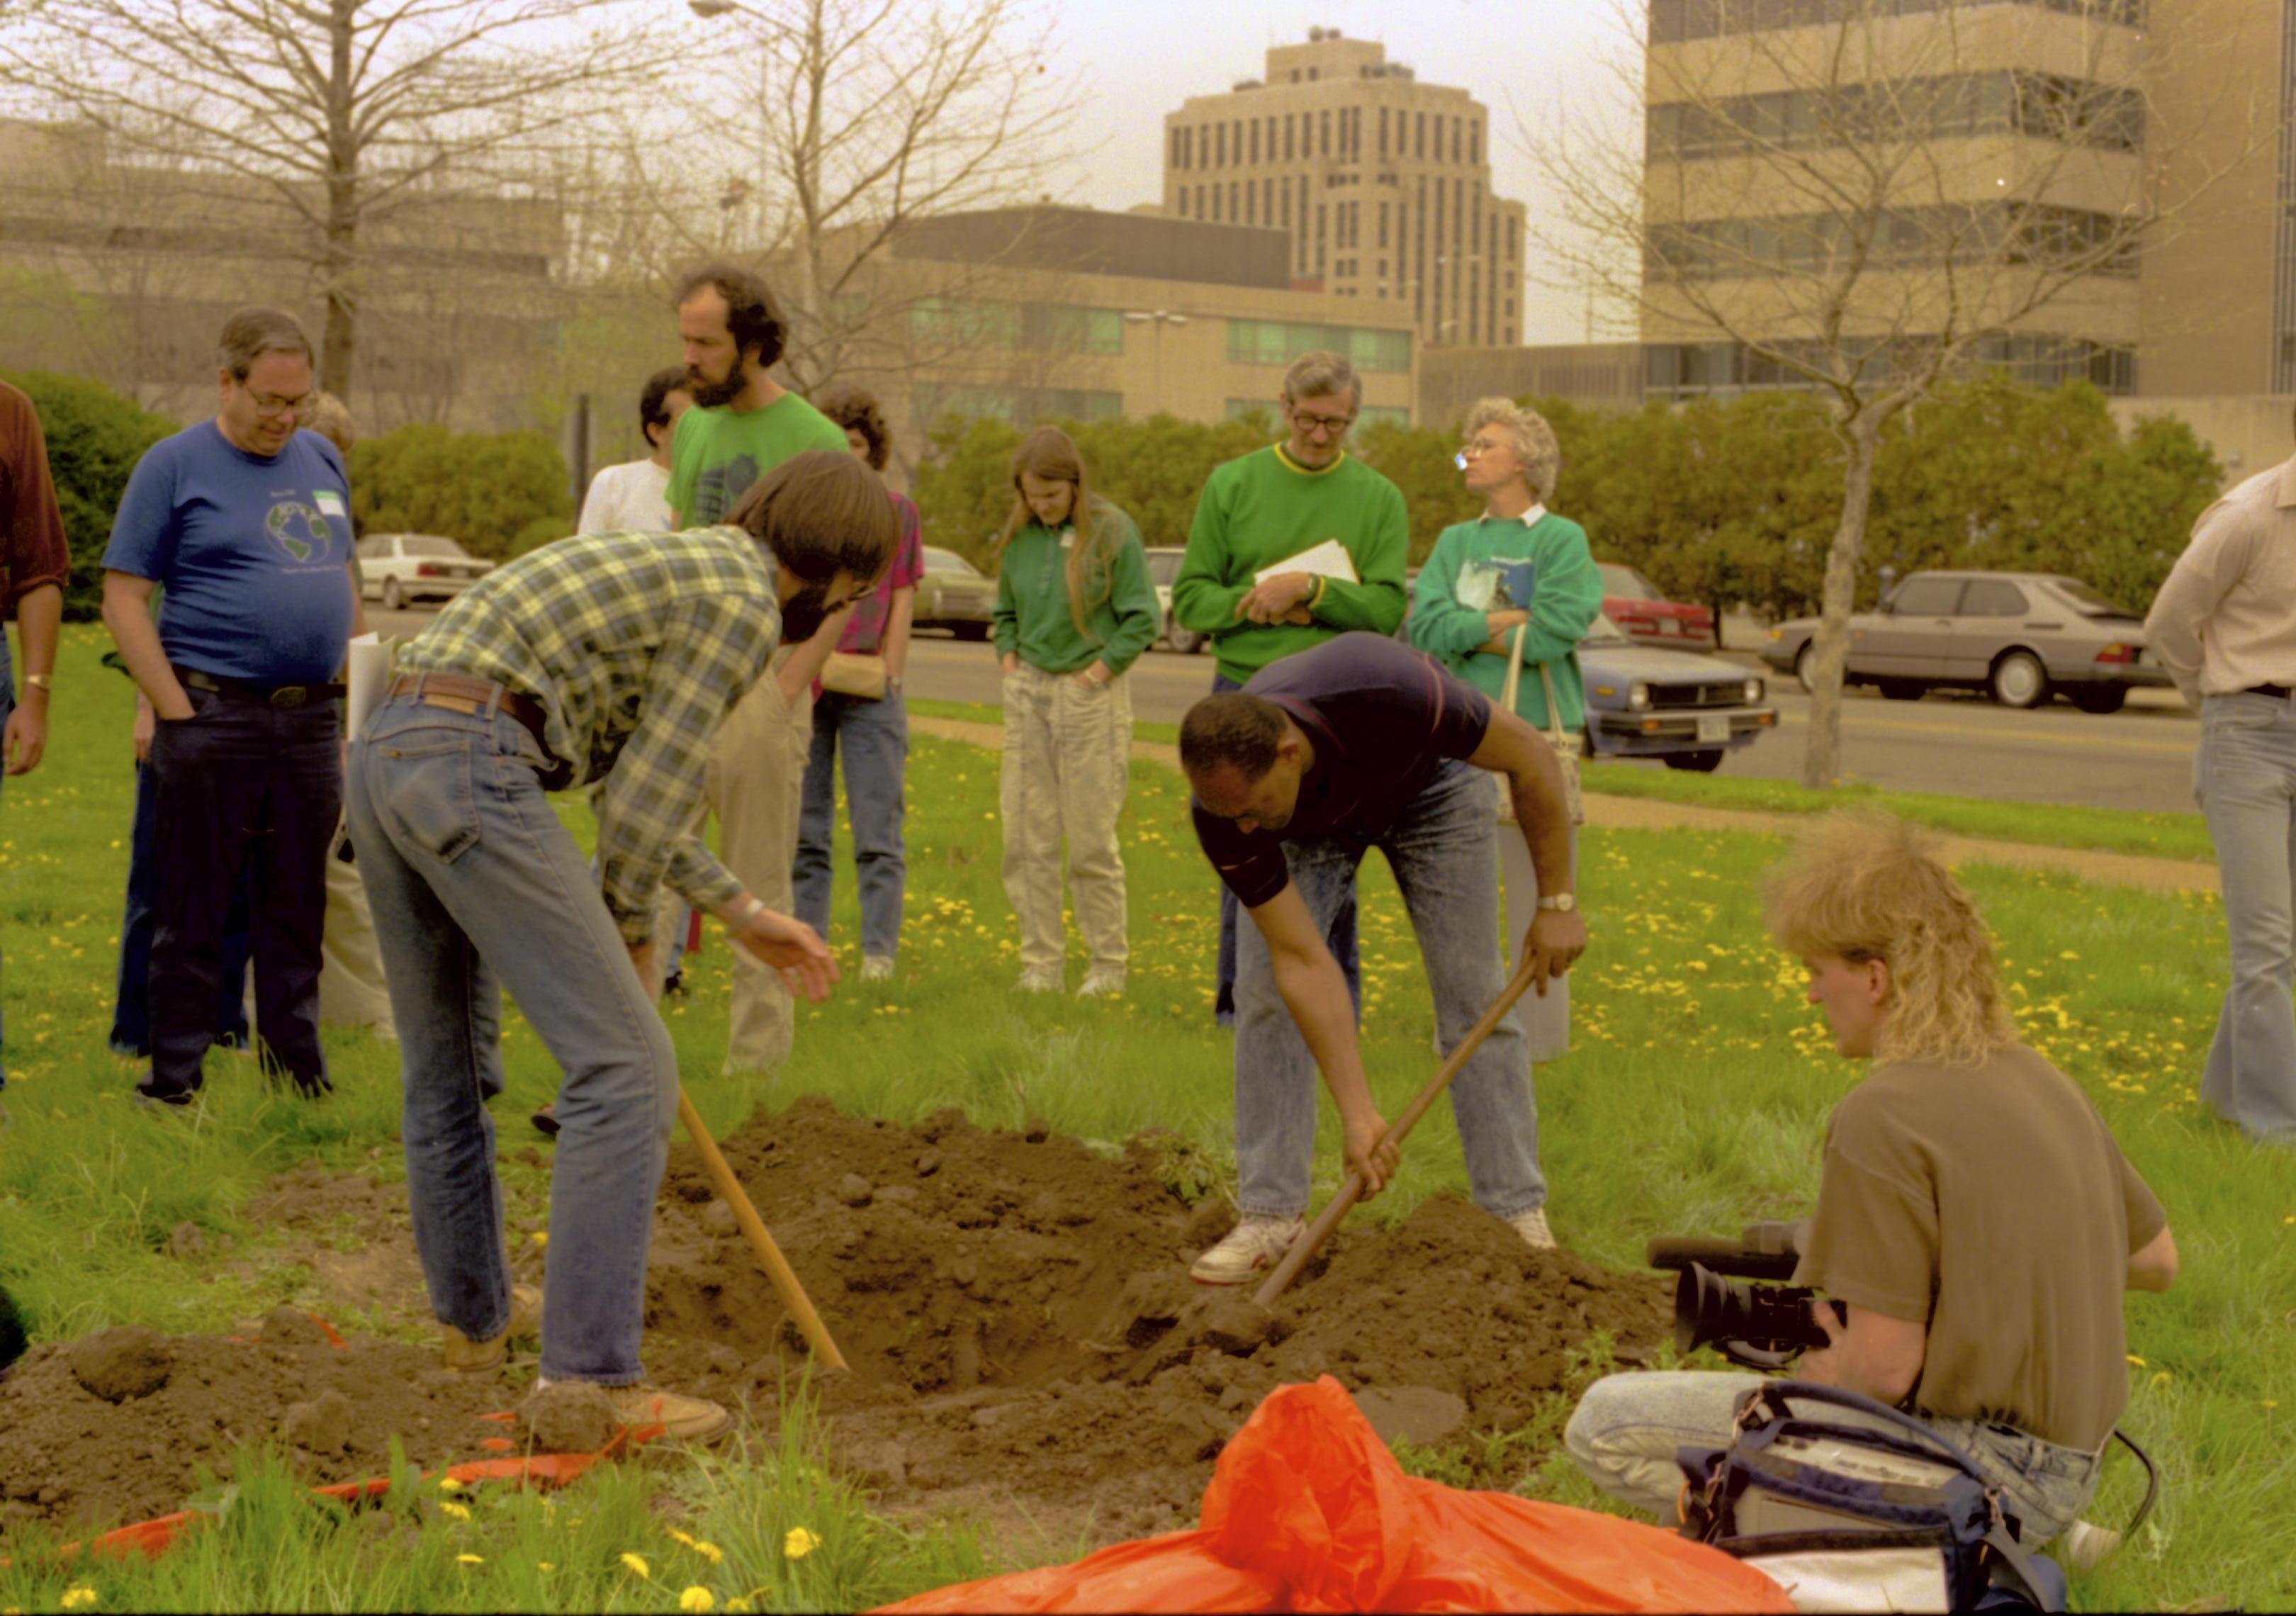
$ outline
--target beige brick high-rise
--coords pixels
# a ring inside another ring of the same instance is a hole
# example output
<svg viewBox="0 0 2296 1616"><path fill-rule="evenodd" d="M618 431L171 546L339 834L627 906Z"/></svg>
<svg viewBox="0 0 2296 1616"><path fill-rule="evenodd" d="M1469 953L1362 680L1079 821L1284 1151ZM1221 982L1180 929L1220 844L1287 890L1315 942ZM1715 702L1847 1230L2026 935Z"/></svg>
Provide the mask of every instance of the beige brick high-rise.
<svg viewBox="0 0 2296 1616"><path fill-rule="evenodd" d="M1277 227L1292 233L1293 276L1339 295L1387 302L1408 310L1422 340L1431 346L1507 347L1520 342L1525 208L1491 192L1489 111L1464 89L1419 83L1408 67L1388 60L1383 45L1317 28L1307 42L1269 48L1264 79L1245 79L1228 93L1193 96L1165 119L1164 209L1174 217Z"/></svg>

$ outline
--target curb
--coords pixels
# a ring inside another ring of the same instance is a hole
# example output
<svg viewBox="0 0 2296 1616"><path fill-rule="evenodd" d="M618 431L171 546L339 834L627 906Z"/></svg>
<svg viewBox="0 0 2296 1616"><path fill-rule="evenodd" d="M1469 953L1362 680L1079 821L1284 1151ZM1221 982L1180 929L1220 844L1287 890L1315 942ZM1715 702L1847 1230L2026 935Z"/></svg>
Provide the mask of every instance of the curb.
<svg viewBox="0 0 2296 1616"><path fill-rule="evenodd" d="M2067 872L2086 880L2161 892L2221 892L2217 866L2183 859L1946 835L1944 854L1953 865L1986 865ZM1813 816L1702 807L1587 792L1584 797L1588 827L1605 830L1696 830L1792 838ZM1002 728L977 721L911 715L912 733L1001 751ZM1130 756L1178 771L1176 746L1135 739Z"/></svg>

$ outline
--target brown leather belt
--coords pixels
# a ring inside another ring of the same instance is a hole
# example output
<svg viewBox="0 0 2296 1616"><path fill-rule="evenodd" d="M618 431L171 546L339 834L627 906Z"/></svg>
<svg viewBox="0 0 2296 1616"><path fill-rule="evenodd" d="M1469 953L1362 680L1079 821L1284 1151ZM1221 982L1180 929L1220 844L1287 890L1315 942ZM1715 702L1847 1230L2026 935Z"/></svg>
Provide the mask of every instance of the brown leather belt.
<svg viewBox="0 0 2296 1616"><path fill-rule="evenodd" d="M554 755L546 739L546 712L535 699L495 683L463 675L443 672L422 672L398 676L387 689L389 696L411 696L424 704L467 713L481 713L491 706L519 722L534 738L547 765L540 778L546 790L562 790L572 782L573 766Z"/></svg>

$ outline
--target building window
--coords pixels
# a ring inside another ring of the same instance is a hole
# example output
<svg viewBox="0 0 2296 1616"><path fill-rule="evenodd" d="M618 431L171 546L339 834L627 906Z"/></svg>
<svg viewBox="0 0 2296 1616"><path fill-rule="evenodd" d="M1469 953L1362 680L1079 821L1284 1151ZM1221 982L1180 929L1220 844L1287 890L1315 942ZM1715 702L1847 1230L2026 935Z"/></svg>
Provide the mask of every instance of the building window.
<svg viewBox="0 0 2296 1616"><path fill-rule="evenodd" d="M1252 119L1250 126L1250 160L1255 165L1260 160L1260 125L1259 119Z"/></svg>
<svg viewBox="0 0 2296 1616"><path fill-rule="evenodd" d="M1258 365L1288 365L1303 353L1324 349L1348 357L1360 371L1406 373L1411 369L1411 334L1407 332L1276 321L1231 319L1227 324L1229 363Z"/></svg>
<svg viewBox="0 0 2296 1616"><path fill-rule="evenodd" d="M1398 428L1408 428L1411 424L1411 412L1407 407L1374 406L1366 406L1359 407L1357 421L1358 428L1367 428L1384 425Z"/></svg>
<svg viewBox="0 0 2296 1616"><path fill-rule="evenodd" d="M1472 165L1477 165L1480 163L1480 120L1470 122L1468 133L1469 138L1468 161Z"/></svg>
<svg viewBox="0 0 2296 1616"><path fill-rule="evenodd" d="M918 420L936 423L949 417L998 420L1017 427L1054 420L1092 422L1119 419L1122 414L1122 395L1111 390L1018 389L971 385L929 385L917 389L912 403Z"/></svg>
<svg viewBox="0 0 2296 1616"><path fill-rule="evenodd" d="M1283 158L1288 162L1294 159L1294 137L1295 114L1287 113L1283 117Z"/></svg>
<svg viewBox="0 0 2296 1616"><path fill-rule="evenodd" d="M1389 204L1383 201L1378 204L1377 216L1377 245L1383 251L1389 245Z"/></svg>
<svg viewBox="0 0 2296 1616"><path fill-rule="evenodd" d="M1262 418L1265 430L1275 430L1277 423L1277 406L1272 400L1229 398L1225 402L1225 417L1229 421L1247 421L1258 417Z"/></svg>
<svg viewBox="0 0 2296 1616"><path fill-rule="evenodd" d="M1181 217L1188 217L1189 208L1189 194L1186 187L1183 186L1177 190L1176 204L1177 211Z"/></svg>
<svg viewBox="0 0 2296 1616"><path fill-rule="evenodd" d="M1427 119L1424 111L1414 114L1415 136L1415 156L1423 160L1426 156L1426 129Z"/></svg>
<svg viewBox="0 0 2296 1616"><path fill-rule="evenodd" d="M1383 162L1389 155L1390 114L1389 108L1382 107L1379 113L1378 134L1378 156Z"/></svg>
<svg viewBox="0 0 2296 1616"><path fill-rule="evenodd" d="M1318 140L1321 155L1327 158L1332 155L1332 114L1328 110L1318 114Z"/></svg>
<svg viewBox="0 0 2296 1616"><path fill-rule="evenodd" d="M1663 103L1646 109L1646 152L1652 161L1690 160L1775 148L1821 147L1897 135L1931 139L2011 132L2057 143L2135 152L2144 146L2144 107L2141 91L2058 75L2020 70L1909 78L1872 94L1856 85L1831 90L1783 91L1726 97L1704 103Z"/></svg>
<svg viewBox="0 0 2296 1616"><path fill-rule="evenodd" d="M1216 166L1225 167L1226 163L1226 141L1227 125L1222 124L1216 127Z"/></svg>
<svg viewBox="0 0 2296 1616"><path fill-rule="evenodd" d="M1834 23L1861 13L1869 0L1651 0L1647 43L1655 45L1719 36L1775 30L1788 27ZM2142 29L2146 21L2147 0L2013 0L2031 8L2076 13L2096 21ZM1873 14L1879 16L1892 11L1913 12L1940 9L1936 0L1898 0L1887 8L1874 4Z"/></svg>
<svg viewBox="0 0 2296 1616"><path fill-rule="evenodd" d="M1244 208L1243 223L1257 224L1257 188L1247 180L1243 185L1243 199Z"/></svg>

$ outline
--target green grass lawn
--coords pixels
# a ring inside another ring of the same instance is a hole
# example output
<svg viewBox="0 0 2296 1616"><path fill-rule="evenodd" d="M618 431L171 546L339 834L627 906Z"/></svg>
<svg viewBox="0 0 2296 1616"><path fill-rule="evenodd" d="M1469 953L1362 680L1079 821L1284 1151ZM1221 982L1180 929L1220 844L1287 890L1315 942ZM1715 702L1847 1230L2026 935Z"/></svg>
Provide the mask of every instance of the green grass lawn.
<svg viewBox="0 0 2296 1616"><path fill-rule="evenodd" d="M0 1135L0 1276L50 1340L120 1322L209 1331L315 1294L308 1271L262 1260L274 1238L240 1211L266 1177L304 1160L396 1177L396 1058L365 1035L328 1035L337 1095L318 1107L264 1092L243 1060L211 1056L208 1119L197 1130L166 1126L127 1103L132 1076L105 1052L129 804L128 685L95 664L96 636L69 631L49 763L0 790L0 915L12 1128ZM2296 1155L2255 1151L2200 1108L2193 1092L2224 978L2222 921L2214 900L2095 887L2064 876L1977 865L1964 872L1993 923L2028 1037L2080 1080L2169 1209L2185 1260L2173 1293L2129 1300L2130 1430L2163 1464L2164 1498L2144 1538L2074 1590L2089 1609L2296 1602ZM849 980L828 1005L804 1012L797 1055L767 1094L720 1078L726 953L714 932L668 1018L695 1102L714 1128L810 1091L904 1122L954 1103L987 1125L1016 1125L1033 1114L1087 1140L1167 1127L1228 1159L1230 1045L1209 1018L1215 886L1189 835L1180 781L1161 767L1136 764L1126 824L1134 947L1131 994L1119 1005L1011 995L1016 944L999 883L994 755L960 743L919 741L910 763L909 906L899 981L888 989ZM1576 1048L1538 1074L1542 1144L1558 1236L1598 1261L1631 1267L1652 1233L1716 1233L1808 1209L1824 1115L1858 1074L1833 1055L1792 966L1761 939L1753 882L1782 849L1772 839L1696 833L1588 833L1581 885L1593 946L1576 979ZM687 1585L765 1608L814 1608L887 1598L1004 1563L993 1538L894 1528L797 1450L746 1461L707 1456L622 1469L551 1499L487 1495L462 1519L429 1491L402 1498L390 1532L302 1505L277 1470L253 1460L218 1530L155 1565L0 1570L0 1607L49 1610L83 1584L98 1609L258 1606L674 1610ZM1366 1062L1390 1115L1433 1069L1426 987L1385 866L1365 876ZM1412 1458L1429 1472L1582 1504L1587 1490L1553 1454L1550 1421L1526 1440ZM1413 1137L1398 1185L1360 1215L1389 1218L1465 1179L1454 1131L1439 1114ZM513 1122L554 1089L556 1075L530 1030L512 1020L500 1117ZM162 1250L183 1220L239 1243L232 1256L188 1265ZM2117 1525L2136 1498L2133 1465L2116 1458L2093 1517ZM544 1173L504 1158L514 1219L543 1204ZM849 862L832 939L857 964ZM1325 1117L1320 1188L1336 1183L1337 1132ZM783 1554L794 1527L824 1539L802 1560ZM716 1562L670 1533L718 1547Z"/></svg>

